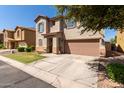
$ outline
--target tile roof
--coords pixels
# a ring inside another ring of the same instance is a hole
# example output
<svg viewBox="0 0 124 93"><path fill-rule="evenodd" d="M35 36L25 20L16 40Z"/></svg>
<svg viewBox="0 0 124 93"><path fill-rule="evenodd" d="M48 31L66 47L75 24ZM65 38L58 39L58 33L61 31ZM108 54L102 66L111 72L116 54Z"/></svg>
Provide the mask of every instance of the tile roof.
<svg viewBox="0 0 124 93"><path fill-rule="evenodd" d="M3 33L5 31L12 32L16 32L12 29L3 29Z"/></svg>
<svg viewBox="0 0 124 93"><path fill-rule="evenodd" d="M54 19L54 21L60 18L64 18L64 16L59 15L61 16L57 16L50 18L47 16L42 15L38 15L34 21L37 22L41 19L39 18L41 18L53 21Z"/></svg>
<svg viewBox="0 0 124 93"><path fill-rule="evenodd" d="M18 28L29 30L35 31L35 28L29 27L20 26L16 26L15 30Z"/></svg>

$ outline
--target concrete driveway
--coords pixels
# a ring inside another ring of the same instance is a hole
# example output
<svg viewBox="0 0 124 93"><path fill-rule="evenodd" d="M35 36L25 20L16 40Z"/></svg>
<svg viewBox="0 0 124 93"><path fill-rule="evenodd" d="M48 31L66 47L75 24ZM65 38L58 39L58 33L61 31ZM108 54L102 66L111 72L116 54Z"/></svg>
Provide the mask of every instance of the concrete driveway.
<svg viewBox="0 0 124 93"><path fill-rule="evenodd" d="M72 83L68 82L65 81L68 80L72 81L81 85L82 86L76 86L79 87L97 87L97 82L98 78L97 73L98 75L98 62L94 60L98 58L89 56L71 55L69 54L60 55L48 54L44 54L42 55L47 56L47 58L46 58L41 61L35 62L37 63L29 64L34 67L42 70L55 75L60 78L55 80L53 83L53 85L61 87L63 87L62 85L63 83L64 87L66 87L64 83L70 83L71 88L72 87L73 87ZM66 85L68 85L67 88L69 85L69 84ZM64 79L59 79L62 78Z"/></svg>

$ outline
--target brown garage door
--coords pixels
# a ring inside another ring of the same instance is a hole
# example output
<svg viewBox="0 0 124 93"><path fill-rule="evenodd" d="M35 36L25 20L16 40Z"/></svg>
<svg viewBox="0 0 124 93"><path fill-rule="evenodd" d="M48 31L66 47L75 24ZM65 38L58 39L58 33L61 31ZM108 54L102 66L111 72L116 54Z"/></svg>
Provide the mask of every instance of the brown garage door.
<svg viewBox="0 0 124 93"><path fill-rule="evenodd" d="M65 43L65 52L68 53L75 54L84 55L95 56L99 56L99 39L96 39L92 40L66 40Z"/></svg>

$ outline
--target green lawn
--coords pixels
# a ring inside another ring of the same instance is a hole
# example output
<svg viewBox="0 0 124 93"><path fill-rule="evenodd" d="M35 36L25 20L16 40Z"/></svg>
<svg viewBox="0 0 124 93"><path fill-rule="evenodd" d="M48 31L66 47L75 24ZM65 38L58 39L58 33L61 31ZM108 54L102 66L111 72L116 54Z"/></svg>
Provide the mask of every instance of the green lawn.
<svg viewBox="0 0 124 93"><path fill-rule="evenodd" d="M3 55L6 57L19 61L23 63L27 63L25 64L30 63L37 60L45 58L45 57L40 55L36 53L14 53L16 54L11 54Z"/></svg>

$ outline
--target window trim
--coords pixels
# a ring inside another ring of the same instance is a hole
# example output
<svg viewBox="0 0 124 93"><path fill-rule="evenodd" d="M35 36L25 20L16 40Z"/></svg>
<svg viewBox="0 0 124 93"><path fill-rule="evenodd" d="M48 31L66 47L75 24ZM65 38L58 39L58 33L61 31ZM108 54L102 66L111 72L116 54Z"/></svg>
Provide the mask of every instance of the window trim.
<svg viewBox="0 0 124 93"><path fill-rule="evenodd" d="M38 32L41 33L43 33L44 32L44 22L40 22L39 24L38 22ZM40 29L40 25L43 25L42 28L43 26L43 31L41 32Z"/></svg>

